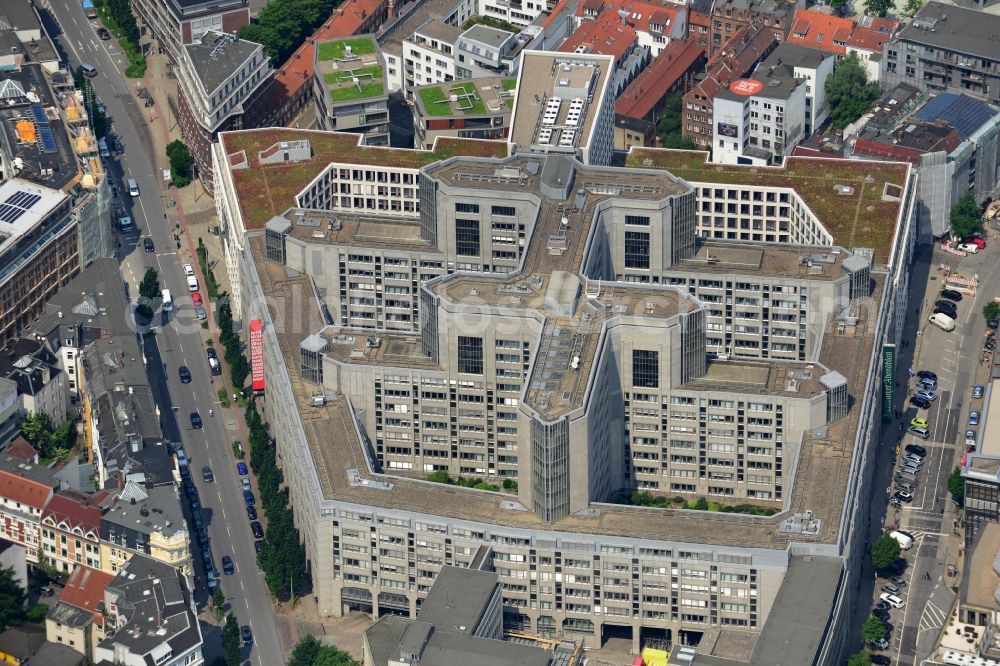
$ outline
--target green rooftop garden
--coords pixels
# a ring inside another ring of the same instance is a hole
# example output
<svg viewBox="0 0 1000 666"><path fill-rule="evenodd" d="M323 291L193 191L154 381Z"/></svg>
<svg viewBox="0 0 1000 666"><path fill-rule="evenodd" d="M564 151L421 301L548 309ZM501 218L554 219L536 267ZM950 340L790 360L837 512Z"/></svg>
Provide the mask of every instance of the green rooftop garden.
<svg viewBox="0 0 1000 666"><path fill-rule="evenodd" d="M462 25L462 30L466 30L474 25L479 24L513 33L515 35L520 33L521 29L509 22L486 16L473 16Z"/></svg>
<svg viewBox="0 0 1000 666"><path fill-rule="evenodd" d="M346 56L346 47L350 46L354 56L375 53L377 48L372 37L359 37L319 43L318 58L319 61L342 59Z"/></svg>
<svg viewBox="0 0 1000 666"><path fill-rule="evenodd" d="M663 169L691 183L703 182L793 188L833 237L836 244L846 248L865 247L875 249L878 262L887 262L901 203L898 199L906 182L906 165L898 163L798 157L787 158L783 167L758 167L714 164L708 162L706 152L660 149L632 149L626 160L626 166ZM851 194L840 194L835 189L835 185L846 185L854 189ZM890 198L883 199L883 194L888 194Z"/></svg>
<svg viewBox="0 0 1000 666"><path fill-rule="evenodd" d="M429 164L456 156L507 157L506 142L450 138L438 138L435 151L362 146L358 144L361 135L280 128L268 128L225 135L224 143L227 155L245 150L251 168L234 170L232 174L246 229L259 229L273 216L294 205L294 196L331 163L366 164L418 169ZM281 141L291 141L299 139L309 139L313 155L309 160L260 166L258 153Z"/></svg>
<svg viewBox="0 0 1000 666"><path fill-rule="evenodd" d="M383 69L377 65L345 71L327 73L323 75L324 81L328 84L331 97L334 102L339 102L378 96L384 93ZM353 82L354 76L358 78L358 85Z"/></svg>
<svg viewBox="0 0 1000 666"><path fill-rule="evenodd" d="M486 107L481 97L473 83L450 85L447 92L440 86L427 87L419 89L418 93L424 104L424 108L429 116L449 116L458 114L477 115L486 115ZM454 110L450 99L451 94L459 95L459 99L455 104ZM472 95L472 98L462 96Z"/></svg>
<svg viewBox="0 0 1000 666"><path fill-rule="evenodd" d="M505 91L513 91L516 89L517 81L516 77L510 77L508 78L502 78L501 83L502 89Z"/></svg>

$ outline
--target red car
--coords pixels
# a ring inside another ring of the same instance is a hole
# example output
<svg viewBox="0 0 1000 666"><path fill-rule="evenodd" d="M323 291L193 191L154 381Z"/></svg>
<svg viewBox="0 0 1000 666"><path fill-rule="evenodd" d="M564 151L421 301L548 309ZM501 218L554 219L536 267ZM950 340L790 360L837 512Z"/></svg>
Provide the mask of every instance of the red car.
<svg viewBox="0 0 1000 666"><path fill-rule="evenodd" d="M981 250L985 249L987 244L985 240L977 237L970 240L970 242L974 244Z"/></svg>
<svg viewBox="0 0 1000 666"><path fill-rule="evenodd" d="M199 292L195 292L191 294L193 304L196 306L201 306L203 303Z"/></svg>

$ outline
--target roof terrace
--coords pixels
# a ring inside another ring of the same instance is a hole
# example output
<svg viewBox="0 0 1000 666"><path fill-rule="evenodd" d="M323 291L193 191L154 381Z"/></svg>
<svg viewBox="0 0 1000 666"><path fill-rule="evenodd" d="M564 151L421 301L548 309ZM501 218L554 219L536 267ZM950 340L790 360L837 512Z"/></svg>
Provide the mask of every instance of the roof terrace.
<svg viewBox="0 0 1000 666"><path fill-rule="evenodd" d="M317 43L315 69L316 75L322 77L333 104L355 102L366 99L381 97L386 95L385 74L380 52L373 36L365 35L351 38L328 40Z"/></svg>
<svg viewBox="0 0 1000 666"><path fill-rule="evenodd" d="M500 115L511 112L514 101L514 92L516 88L516 79L512 77L491 77L457 82L421 86L416 89L415 99L419 115L424 117L457 118Z"/></svg>
<svg viewBox="0 0 1000 666"><path fill-rule="evenodd" d="M866 247L874 249L878 263L884 264L888 261L900 212L902 194L909 176L909 165L904 163L799 157L788 157L781 167L756 167L714 164L707 161L708 152L641 148L632 148L626 160L626 166L664 169L693 184L708 183L790 188L798 194L832 236L835 244L848 249ZM852 188L841 193L835 188L842 185Z"/></svg>

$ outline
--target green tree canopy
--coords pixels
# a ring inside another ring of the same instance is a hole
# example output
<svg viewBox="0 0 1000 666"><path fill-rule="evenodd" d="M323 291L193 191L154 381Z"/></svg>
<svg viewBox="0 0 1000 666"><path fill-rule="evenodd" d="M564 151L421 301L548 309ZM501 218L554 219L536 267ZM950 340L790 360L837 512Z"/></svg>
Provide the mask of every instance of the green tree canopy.
<svg viewBox="0 0 1000 666"><path fill-rule="evenodd" d="M311 635L306 635L294 648L286 666L360 666L358 662L352 658L350 654L334 646L322 644Z"/></svg>
<svg viewBox="0 0 1000 666"><path fill-rule="evenodd" d="M684 149L695 150L699 147L692 141L682 135L682 123L683 111L682 95L678 93L667 98L667 102L662 115L657 124L657 134L663 147L674 149Z"/></svg>
<svg viewBox="0 0 1000 666"><path fill-rule="evenodd" d="M852 52L838 62L833 73L827 78L825 89L831 108L831 118L836 127L843 128L861 117L879 96L881 91L878 81L869 82L867 72L857 53Z"/></svg>
<svg viewBox="0 0 1000 666"><path fill-rule="evenodd" d="M166 154L170 162L172 181L175 187L183 187L191 182L192 170L194 163L193 157L188 147L179 138L166 146Z"/></svg>
<svg viewBox="0 0 1000 666"><path fill-rule="evenodd" d="M158 299L161 295L161 286L158 278L158 274L155 268L151 267L146 270L139 287L139 293L141 297L151 300Z"/></svg>
<svg viewBox="0 0 1000 666"><path fill-rule="evenodd" d="M984 318L988 321L992 319L1000 318L1000 304L995 301L988 301L983 307L982 311Z"/></svg>
<svg viewBox="0 0 1000 666"><path fill-rule="evenodd" d="M237 35L241 38L263 44L267 53L277 65L284 62L306 38L328 18L336 4L335 0L269 0L260 11L257 21L241 28Z"/></svg>
<svg viewBox="0 0 1000 666"><path fill-rule="evenodd" d="M964 478L962 476L960 468L956 466L948 478L947 483L947 489L957 503L961 504L964 500L965 486Z"/></svg>
<svg viewBox="0 0 1000 666"><path fill-rule="evenodd" d="M886 631L884 623L878 618L870 615L863 625L861 630L862 638L866 643L871 643L879 640L885 637Z"/></svg>
<svg viewBox="0 0 1000 666"><path fill-rule="evenodd" d="M14 576L14 568L6 567L0 567L0 631L5 630L25 618L24 606L26 598L25 591L18 583Z"/></svg>
<svg viewBox="0 0 1000 666"><path fill-rule="evenodd" d="M226 621L222 633L222 643L227 666L240 666L242 658L241 654L242 642L238 622L234 614L231 611L226 617Z"/></svg>
<svg viewBox="0 0 1000 666"><path fill-rule="evenodd" d="M893 0L864 0L864 6L867 12L876 16L885 17L889 11L889 10L893 8Z"/></svg>
<svg viewBox="0 0 1000 666"><path fill-rule="evenodd" d="M894 563L899 557L901 550L899 543L887 533L884 533L870 545L870 553L874 567L879 570L885 569Z"/></svg>
<svg viewBox="0 0 1000 666"><path fill-rule="evenodd" d="M982 224L980 207L976 202L971 192L966 192L950 210L950 220L953 234L960 239L965 239L981 229Z"/></svg>

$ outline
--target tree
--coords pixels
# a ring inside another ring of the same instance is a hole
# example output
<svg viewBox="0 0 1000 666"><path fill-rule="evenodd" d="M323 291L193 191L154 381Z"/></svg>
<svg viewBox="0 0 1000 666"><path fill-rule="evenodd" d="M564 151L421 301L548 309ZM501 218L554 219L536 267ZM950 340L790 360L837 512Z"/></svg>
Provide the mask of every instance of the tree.
<svg viewBox="0 0 1000 666"><path fill-rule="evenodd" d="M990 301L984 305L982 311L984 318L988 321L1000 318L1000 304L995 301Z"/></svg>
<svg viewBox="0 0 1000 666"><path fill-rule="evenodd" d="M194 163L193 157L188 147L179 138L166 146L166 154L170 162L171 168L171 175L174 186L179 188L185 186L191 182L192 170Z"/></svg>
<svg viewBox="0 0 1000 666"><path fill-rule="evenodd" d="M25 591L16 581L13 568L7 567L0 567L0 631L5 630L25 618L24 606L26 598Z"/></svg>
<svg viewBox="0 0 1000 666"><path fill-rule="evenodd" d="M883 533L870 547L870 553L874 567L879 570L885 569L891 565L898 559L901 549L899 543L887 533Z"/></svg>
<svg viewBox="0 0 1000 666"><path fill-rule="evenodd" d="M847 666L871 666L871 653L866 650L862 650L850 656L847 662Z"/></svg>
<svg viewBox="0 0 1000 666"><path fill-rule="evenodd" d="M42 603L38 603L26 612L25 619L28 621L37 624L43 624L44 626L46 616L49 609L49 605Z"/></svg>
<svg viewBox="0 0 1000 666"><path fill-rule="evenodd" d="M831 117L835 126L843 128L855 121L868 110L872 102L879 97L881 90L878 81L869 82L867 72L856 52L852 52L838 62L833 72L827 79L825 88L831 107Z"/></svg>
<svg viewBox="0 0 1000 666"><path fill-rule="evenodd" d="M147 299L152 300L161 297L161 286L158 278L158 274L155 268L149 267L145 273L139 288L139 295Z"/></svg>
<svg viewBox="0 0 1000 666"><path fill-rule="evenodd" d="M359 666L358 662L353 659L349 653L335 646L322 644L311 635L306 635L294 648L286 666Z"/></svg>
<svg viewBox="0 0 1000 666"><path fill-rule="evenodd" d="M683 110L682 96L678 93L668 97L663 113L657 124L657 134L663 147L674 149L682 149L695 150L699 148L693 141L681 135Z"/></svg>
<svg viewBox="0 0 1000 666"><path fill-rule="evenodd" d="M239 666L242 658L241 654L242 640L240 634L240 629L236 617L231 611L226 617L226 621L222 633L222 641L225 658L227 666Z"/></svg>
<svg viewBox="0 0 1000 666"><path fill-rule="evenodd" d="M225 604L225 596L220 587L216 587L212 594L211 600L217 621L222 621L225 614L224 608Z"/></svg>
<svg viewBox="0 0 1000 666"><path fill-rule="evenodd" d="M25 440L35 448L42 451L49 447L53 429L51 420L47 413L43 412L31 412L21 419L18 424L18 427Z"/></svg>
<svg viewBox="0 0 1000 666"><path fill-rule="evenodd" d="M904 8L904 12L909 15L914 15L920 11L924 4L923 0L907 0Z"/></svg>
<svg viewBox="0 0 1000 666"><path fill-rule="evenodd" d="M872 643L884 638L886 634L885 624L880 619L874 616L870 616L863 625L861 631L862 639L867 643Z"/></svg>
<svg viewBox="0 0 1000 666"><path fill-rule="evenodd" d="M892 9L894 5L893 0L864 0L864 5L867 13L881 17L885 17L890 9Z"/></svg>
<svg viewBox="0 0 1000 666"><path fill-rule="evenodd" d="M980 208L971 192L966 192L952 208L950 212L950 219L953 235L960 239L968 238L981 229L982 224Z"/></svg>
<svg viewBox="0 0 1000 666"><path fill-rule="evenodd" d="M964 479L962 476L960 467L955 467L949 476L947 482L947 489L952 496L955 502L961 505L964 500L965 486Z"/></svg>

